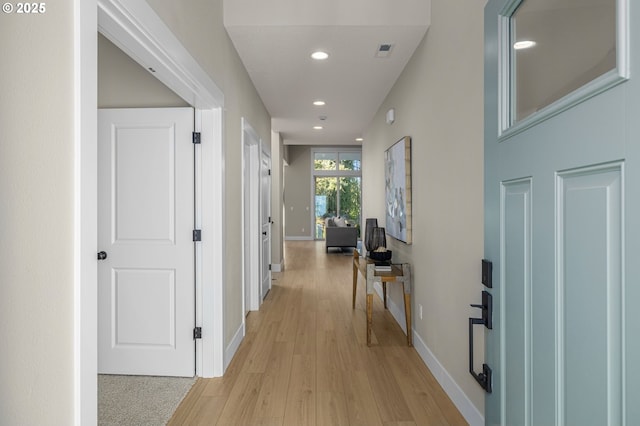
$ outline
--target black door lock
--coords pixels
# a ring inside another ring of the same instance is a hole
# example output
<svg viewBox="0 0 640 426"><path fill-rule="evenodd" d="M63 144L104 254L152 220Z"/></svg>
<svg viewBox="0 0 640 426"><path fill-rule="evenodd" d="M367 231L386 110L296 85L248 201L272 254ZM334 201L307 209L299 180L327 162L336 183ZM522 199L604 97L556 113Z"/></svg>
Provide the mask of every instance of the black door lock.
<svg viewBox="0 0 640 426"><path fill-rule="evenodd" d="M471 304L470 307L480 308L482 311L482 316L479 320L479 322L475 322L475 324L480 324L485 325L488 329L492 329L492 295L486 291L482 291L482 305L475 304Z"/></svg>
<svg viewBox="0 0 640 426"><path fill-rule="evenodd" d="M107 257L107 253L105 251L101 251L97 253L97 259L100 260L105 260Z"/></svg>

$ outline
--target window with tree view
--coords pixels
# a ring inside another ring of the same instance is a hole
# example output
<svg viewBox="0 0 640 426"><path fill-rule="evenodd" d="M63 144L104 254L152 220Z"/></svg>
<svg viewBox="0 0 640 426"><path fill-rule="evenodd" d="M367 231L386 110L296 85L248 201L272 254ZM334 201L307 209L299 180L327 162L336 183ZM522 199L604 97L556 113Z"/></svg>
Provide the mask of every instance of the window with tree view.
<svg viewBox="0 0 640 426"><path fill-rule="evenodd" d="M315 208L315 239L325 239L325 219L333 217L343 217L349 225L360 228L361 190L361 150L345 151L318 151L313 152L313 193Z"/></svg>

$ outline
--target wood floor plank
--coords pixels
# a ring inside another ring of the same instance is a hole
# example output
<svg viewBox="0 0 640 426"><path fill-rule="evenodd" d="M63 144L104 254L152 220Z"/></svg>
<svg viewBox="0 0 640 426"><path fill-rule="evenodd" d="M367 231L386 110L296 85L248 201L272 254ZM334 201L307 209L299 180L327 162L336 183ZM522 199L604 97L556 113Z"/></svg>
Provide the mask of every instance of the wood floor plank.
<svg viewBox="0 0 640 426"><path fill-rule="evenodd" d="M316 426L316 360L314 355L293 355L292 366L288 394L286 402L285 415L283 425L288 426L299 426L303 425Z"/></svg>
<svg viewBox="0 0 640 426"><path fill-rule="evenodd" d="M455 426L467 423L439 385L414 348L407 347L405 334L377 295L374 296L372 346L366 346L365 284L359 276L356 309L352 309L352 257L333 250L326 254L322 242L290 241L285 243L286 270L276 275L272 287L259 311L249 313L246 318L246 335L223 377L212 379L199 379L174 413L169 425L272 426L358 425L411 426Z"/></svg>
<svg viewBox="0 0 640 426"><path fill-rule="evenodd" d="M255 339L249 350L243 367L243 371L254 373L264 373L268 362L268 355L271 351L280 325L280 321L274 321L267 319L260 330L256 335Z"/></svg>
<svg viewBox="0 0 640 426"><path fill-rule="evenodd" d="M384 423L403 421L412 421L414 420L403 396L401 387L396 380L391 368L386 367L393 361L388 359L385 355L387 348L383 347L371 347L361 361L367 364L366 369L373 394L374 395L381 418Z"/></svg>
<svg viewBox="0 0 640 426"><path fill-rule="evenodd" d="M300 324L301 311L300 307L302 300L302 288L298 287L293 287L286 301L286 308L281 310L283 315L276 337L276 341L281 342L295 342L297 331Z"/></svg>
<svg viewBox="0 0 640 426"><path fill-rule="evenodd" d="M405 400L411 411L415 421L419 424L432 425L465 425L466 423L458 411L441 389L435 379L428 370L412 360L411 351L404 348L395 347L389 349L387 355L391 361L390 366L403 394ZM441 393L443 398L438 402Z"/></svg>
<svg viewBox="0 0 640 426"><path fill-rule="evenodd" d="M335 332L323 330L318 332L317 369L317 389L321 392L325 392L344 393L343 376L346 367L339 357L339 353L337 349L337 342Z"/></svg>
<svg viewBox="0 0 640 426"><path fill-rule="evenodd" d="M350 425L345 395L343 393L325 392L318 392L317 405L317 426L348 426Z"/></svg>
<svg viewBox="0 0 640 426"><path fill-rule="evenodd" d="M182 423L176 423L174 425L195 426L206 426L216 424L226 403L228 398L225 396L209 397L211 396L201 396L191 410L190 410L188 418ZM168 424L173 425L174 423L170 423Z"/></svg>
<svg viewBox="0 0 640 426"><path fill-rule="evenodd" d="M271 423L275 417L282 422L284 415L286 399L288 394L289 383L291 370L294 344L289 342L276 342L273 346L262 382L252 420L252 424L260 424Z"/></svg>
<svg viewBox="0 0 640 426"><path fill-rule="evenodd" d="M296 354L315 354L317 350L317 313L315 309L303 310L300 317L300 323L296 332L294 352Z"/></svg>
<svg viewBox="0 0 640 426"><path fill-rule="evenodd" d="M236 383L230 394L218 420L217 424L224 425L249 425L252 419L262 382L263 374L259 373L243 373L240 374Z"/></svg>
<svg viewBox="0 0 640 426"><path fill-rule="evenodd" d="M168 425L178 426L179 425L184 425L187 419L200 399L203 392L207 384L207 381L203 379L198 379L194 385L193 385L188 394L181 403L178 410L174 413L168 423Z"/></svg>
<svg viewBox="0 0 640 426"><path fill-rule="evenodd" d="M355 371L345 373L343 380L349 418L349 424L355 426L382 426L382 422L378 411L376 402L366 373Z"/></svg>

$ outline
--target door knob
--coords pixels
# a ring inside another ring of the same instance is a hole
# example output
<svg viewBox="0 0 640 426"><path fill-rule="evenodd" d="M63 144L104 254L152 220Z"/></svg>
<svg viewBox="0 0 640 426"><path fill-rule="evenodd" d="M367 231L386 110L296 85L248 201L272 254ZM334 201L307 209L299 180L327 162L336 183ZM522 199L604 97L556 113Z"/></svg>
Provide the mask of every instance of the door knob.
<svg viewBox="0 0 640 426"><path fill-rule="evenodd" d="M105 260L107 257L107 253L105 251L101 251L97 253L97 259L100 260Z"/></svg>
<svg viewBox="0 0 640 426"><path fill-rule="evenodd" d="M268 234L266 233L268 232L264 231L263 230L262 235L266 236Z"/></svg>

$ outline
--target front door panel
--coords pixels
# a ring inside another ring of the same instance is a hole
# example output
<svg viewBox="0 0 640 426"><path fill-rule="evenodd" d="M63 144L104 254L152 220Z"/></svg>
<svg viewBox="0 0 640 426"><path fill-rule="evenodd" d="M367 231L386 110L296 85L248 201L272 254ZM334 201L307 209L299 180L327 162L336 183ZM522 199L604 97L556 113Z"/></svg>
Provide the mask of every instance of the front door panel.
<svg viewBox="0 0 640 426"><path fill-rule="evenodd" d="M640 254L637 232L640 228L640 87L633 74L619 68L640 69L638 49L626 49L626 37L618 37L617 54L625 57L618 65L619 78L609 72L594 84L604 83L598 91L588 84L536 112L509 129L508 119L509 85L509 56L504 54L505 15L517 2L506 0L489 0L485 10L485 258L494 263L493 289L494 329L487 332L486 361L493 370L493 392L486 396L485 417L487 425L639 425L640 373L634 360L640 356L640 326L635 313L640 303L640 269L635 260ZM640 34L635 33L634 23L640 22L640 9L628 9L626 0L617 2L620 33L627 33L629 46L638 45ZM559 14L586 6L583 1L557 8ZM523 0L536 7L548 7L551 3ZM518 52L518 60L524 63L526 54ZM588 4L598 8L599 0Z"/></svg>

